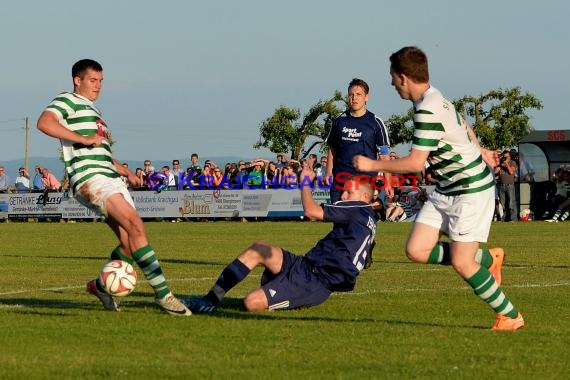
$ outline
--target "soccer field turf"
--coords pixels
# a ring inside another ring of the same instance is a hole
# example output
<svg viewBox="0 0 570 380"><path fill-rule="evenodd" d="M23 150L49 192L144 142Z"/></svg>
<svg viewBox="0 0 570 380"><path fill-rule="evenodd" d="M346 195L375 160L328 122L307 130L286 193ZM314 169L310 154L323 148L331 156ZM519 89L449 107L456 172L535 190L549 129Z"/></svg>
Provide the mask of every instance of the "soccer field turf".
<svg viewBox="0 0 570 380"><path fill-rule="evenodd" d="M503 274L503 289L525 317L526 328L515 332L491 332L494 314L449 267L408 262L403 251L411 223L378 224L373 267L362 272L354 292L334 294L326 303L313 308L282 312L248 313L242 310L241 298L258 284L262 269L256 269L249 278L230 292L217 313L186 318L167 315L154 305L151 289L139 271L139 283L133 295L118 299L122 312L105 312L99 302L84 290L85 282L95 277L117 241L103 223L0 223L0 256L2 263L0 282L0 379L91 379L114 378L151 379L382 379L405 378L446 379L560 379L568 376L570 259L568 236L570 224L525 223L493 223L488 247L503 246L507 253ZM209 289L225 265L255 240L265 240L297 253L304 253L332 227L326 223L294 222L219 222L146 223L150 240L158 255L172 290L179 296L202 294Z"/></svg>

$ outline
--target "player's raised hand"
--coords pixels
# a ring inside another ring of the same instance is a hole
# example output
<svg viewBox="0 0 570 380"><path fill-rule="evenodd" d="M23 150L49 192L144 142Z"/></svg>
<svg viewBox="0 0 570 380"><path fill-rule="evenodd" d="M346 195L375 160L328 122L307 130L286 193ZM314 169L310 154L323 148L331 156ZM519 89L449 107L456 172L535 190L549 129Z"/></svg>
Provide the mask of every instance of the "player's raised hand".
<svg viewBox="0 0 570 380"><path fill-rule="evenodd" d="M375 171L373 167L374 162L376 161L361 155L358 155L353 158L353 165L356 170L362 172L371 172Z"/></svg>

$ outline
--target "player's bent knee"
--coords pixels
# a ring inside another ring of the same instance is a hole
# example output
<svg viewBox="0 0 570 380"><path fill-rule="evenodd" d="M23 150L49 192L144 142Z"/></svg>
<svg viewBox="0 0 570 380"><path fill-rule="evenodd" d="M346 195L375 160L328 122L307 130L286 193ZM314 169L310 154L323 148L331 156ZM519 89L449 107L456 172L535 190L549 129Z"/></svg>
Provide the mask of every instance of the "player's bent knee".
<svg viewBox="0 0 570 380"><path fill-rule="evenodd" d="M412 249L408 247L407 247L406 251L406 255L408 259L414 262L421 263L426 263L427 261L428 255L426 255L423 251Z"/></svg>
<svg viewBox="0 0 570 380"><path fill-rule="evenodd" d="M457 256L452 256L451 264L454 270L460 275L464 278L466 278L473 274L474 270L475 272L480 265L471 260L467 260L459 255L455 255Z"/></svg>
<svg viewBox="0 0 570 380"><path fill-rule="evenodd" d="M267 258L271 256L272 248L272 246L262 241L257 241L250 246L249 249L255 252L264 258Z"/></svg>
<svg viewBox="0 0 570 380"><path fill-rule="evenodd" d="M243 301L245 309L250 312L263 311L268 309L268 303L265 294L262 289L256 289L250 293L245 297Z"/></svg>

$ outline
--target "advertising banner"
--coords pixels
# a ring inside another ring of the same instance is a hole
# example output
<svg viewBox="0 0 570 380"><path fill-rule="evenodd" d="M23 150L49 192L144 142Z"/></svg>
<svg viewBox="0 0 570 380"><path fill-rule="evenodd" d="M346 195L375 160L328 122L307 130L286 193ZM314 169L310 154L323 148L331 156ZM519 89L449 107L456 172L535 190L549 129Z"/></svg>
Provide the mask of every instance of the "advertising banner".
<svg viewBox="0 0 570 380"><path fill-rule="evenodd" d="M196 217L211 218L248 217L281 217L302 216L303 212L299 190L267 190L260 189L256 190L193 190L171 191L137 191L131 192L136 208L142 218L192 218ZM0 194L0 217L19 218L29 218L48 217L70 219L98 218L98 216L82 205L67 193L54 193L14 193ZM330 200L328 190L319 190L312 193L318 203L326 203Z"/></svg>

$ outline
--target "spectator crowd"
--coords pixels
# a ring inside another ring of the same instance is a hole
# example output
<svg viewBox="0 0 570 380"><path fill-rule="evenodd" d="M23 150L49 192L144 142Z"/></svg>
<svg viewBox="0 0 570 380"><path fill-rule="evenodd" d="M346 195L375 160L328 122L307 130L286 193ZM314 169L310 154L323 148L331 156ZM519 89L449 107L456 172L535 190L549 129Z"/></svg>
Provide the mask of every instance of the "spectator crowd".
<svg viewBox="0 0 570 380"><path fill-rule="evenodd" d="M305 159L296 160L288 158L285 154L277 154L274 160L260 158L230 162L220 165L208 158L201 163L198 153L192 153L188 167L183 170L180 159L173 159L171 165L155 168L150 160L144 160L142 166L135 168L134 173L140 180L141 186L134 187L123 178L130 190L149 190L156 181L162 190L195 189L213 188L220 189L230 189L265 186L269 188L297 188L303 181L300 175L304 162L308 159L316 174L316 181L321 181L326 172L327 164L327 155L319 157L315 154L311 154ZM541 203L537 208L542 213L536 217L551 222L566 221L570 215L570 168L560 167L546 184L535 184L534 176L535 172L532 164L514 149L497 152L500 158L500 164L494 168L497 184L496 191L496 207L494 220L505 222L518 220L521 212L518 208L520 201L519 183L530 183L534 198L546 198L541 202L534 199L531 203ZM0 193L68 191L68 181L65 175L60 181L48 168L36 165L31 175L25 167L20 167L14 181L5 171L5 167L0 165ZM394 187L394 195L379 202L383 210L382 220L399 222L407 220L406 210L409 206L406 202L421 202L425 196L425 191L414 192L420 196L418 200L406 198L402 202L402 189L408 187L435 185L431 169L427 166L424 170L416 175L417 183L412 183L409 178L402 180L392 180ZM390 159L399 159L397 152L390 152ZM315 186L319 185L325 188L322 182L314 182ZM153 178L153 174L158 172L162 174ZM127 163L122 164L128 168Z"/></svg>

